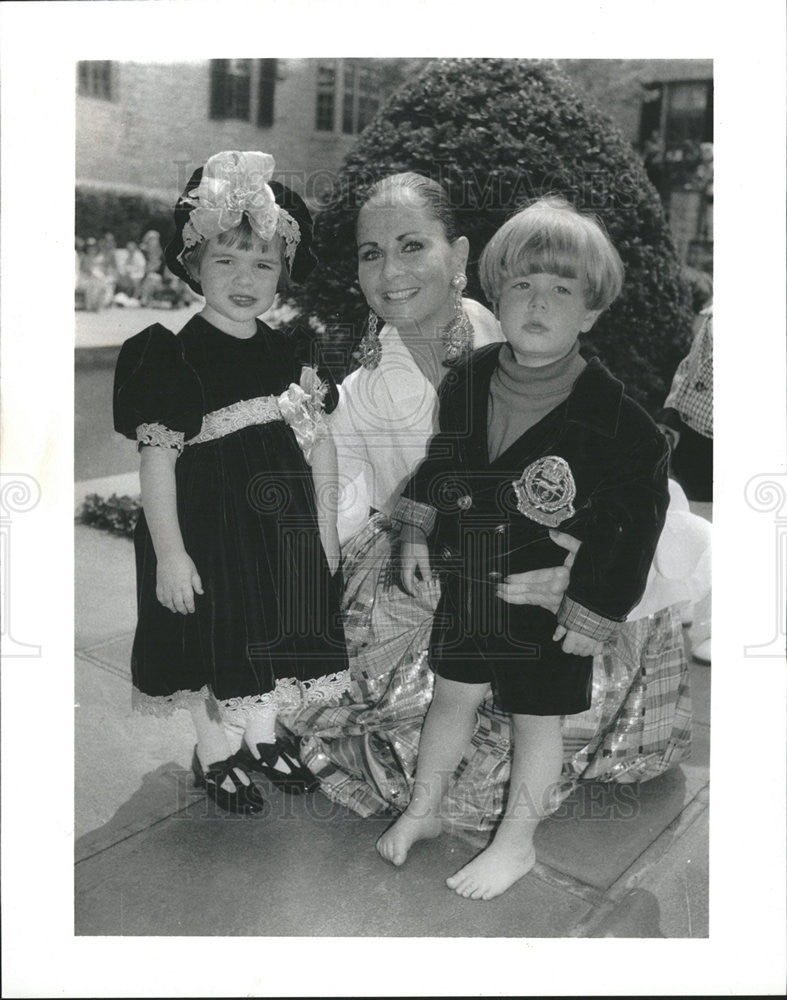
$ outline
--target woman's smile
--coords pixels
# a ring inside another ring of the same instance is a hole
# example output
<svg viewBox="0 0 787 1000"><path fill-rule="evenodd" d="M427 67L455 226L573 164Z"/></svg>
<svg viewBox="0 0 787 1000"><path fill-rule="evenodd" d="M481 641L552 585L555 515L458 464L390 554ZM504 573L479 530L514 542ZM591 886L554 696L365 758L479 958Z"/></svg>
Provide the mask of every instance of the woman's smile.
<svg viewBox="0 0 787 1000"><path fill-rule="evenodd" d="M382 293L382 296L386 301L397 302L407 301L417 294L419 290L418 288L408 288L406 289L391 291L386 291Z"/></svg>

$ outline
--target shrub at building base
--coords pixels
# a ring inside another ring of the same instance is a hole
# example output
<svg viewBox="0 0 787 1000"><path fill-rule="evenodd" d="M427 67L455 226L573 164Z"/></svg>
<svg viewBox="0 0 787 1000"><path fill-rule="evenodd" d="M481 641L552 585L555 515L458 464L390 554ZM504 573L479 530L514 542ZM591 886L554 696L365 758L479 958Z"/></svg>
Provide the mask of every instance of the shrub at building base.
<svg viewBox="0 0 787 1000"><path fill-rule="evenodd" d="M173 235L172 206L163 200L138 194L119 192L90 187L77 186L75 201L75 234L84 239L91 237L99 238L108 231L114 235L118 246L124 246L129 241L139 242L145 232L152 229L160 233L163 246Z"/></svg>
<svg viewBox="0 0 787 1000"><path fill-rule="evenodd" d="M323 324L326 343L344 347L358 341L367 310L357 282L354 231L358 205L368 187L386 174L411 169L445 183L471 246L468 295L484 302L475 265L486 242L507 217L532 198L548 193L563 195L578 207L595 213L604 223L626 266L626 284L621 298L598 322L584 344L584 354L597 354L626 384L631 394L653 412L662 404L675 369L688 348L691 326L690 300L659 201L636 154L609 120L582 99L552 62L526 60L460 59L431 61L422 73L399 89L363 133L339 173L330 204L318 215L317 238L321 264L295 298L302 312Z"/></svg>
<svg viewBox="0 0 787 1000"><path fill-rule="evenodd" d="M123 537L132 538L141 508L141 497L118 496L114 493L107 499L97 494L88 494L85 499L77 515L77 522L98 528Z"/></svg>

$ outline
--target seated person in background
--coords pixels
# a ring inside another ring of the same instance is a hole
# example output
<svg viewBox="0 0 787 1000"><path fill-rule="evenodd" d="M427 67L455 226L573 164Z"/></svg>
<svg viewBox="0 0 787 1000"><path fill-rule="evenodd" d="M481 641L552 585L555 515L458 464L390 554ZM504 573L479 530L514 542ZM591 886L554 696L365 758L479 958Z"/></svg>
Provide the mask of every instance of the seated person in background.
<svg viewBox="0 0 787 1000"><path fill-rule="evenodd" d="M684 490L689 500L701 502L713 501L713 355L712 304L701 312L699 324L689 353L676 370L670 390L658 420L671 445L671 473Z"/></svg>
<svg viewBox="0 0 787 1000"><path fill-rule="evenodd" d="M85 310L96 312L106 307L111 303L114 290L114 279L107 275L96 239L91 237L85 241L84 254L81 256L76 286L76 291L83 300Z"/></svg>

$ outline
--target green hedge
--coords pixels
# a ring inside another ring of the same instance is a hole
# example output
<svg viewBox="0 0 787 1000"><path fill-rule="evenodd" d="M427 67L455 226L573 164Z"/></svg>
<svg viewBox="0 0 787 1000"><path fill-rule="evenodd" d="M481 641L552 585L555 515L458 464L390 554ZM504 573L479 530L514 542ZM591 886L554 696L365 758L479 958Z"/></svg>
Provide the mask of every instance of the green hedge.
<svg viewBox="0 0 787 1000"><path fill-rule="evenodd" d="M119 496L112 494L107 500L97 494L88 494L77 516L77 522L99 528L124 537L132 538L141 508L141 502L139 497Z"/></svg>
<svg viewBox="0 0 787 1000"><path fill-rule="evenodd" d="M626 384L630 393L653 412L662 404L673 374L689 343L692 319L689 290L681 273L659 198L645 175L640 159L608 118L584 100L552 62L529 60L432 60L420 74L400 88L365 130L338 175L330 203L317 217L316 238L321 264L294 296L300 311L325 325L325 342L345 348L358 340L367 310L357 282L354 246L354 229L358 206L367 187L386 174L410 169L436 178L446 185L472 247L468 294L484 302L475 265L486 242L501 224L527 200L545 193L561 194L581 208L593 211L603 220L627 267L624 294L588 335L585 353L597 354Z"/></svg>
<svg viewBox="0 0 787 1000"><path fill-rule="evenodd" d="M169 204L162 199L137 194L123 193L77 186L75 205L75 235L84 239L91 237L99 238L106 232L114 233L118 246L123 246L130 240L138 242L148 229L159 230L163 246L169 240L174 232L173 213L173 204Z"/></svg>

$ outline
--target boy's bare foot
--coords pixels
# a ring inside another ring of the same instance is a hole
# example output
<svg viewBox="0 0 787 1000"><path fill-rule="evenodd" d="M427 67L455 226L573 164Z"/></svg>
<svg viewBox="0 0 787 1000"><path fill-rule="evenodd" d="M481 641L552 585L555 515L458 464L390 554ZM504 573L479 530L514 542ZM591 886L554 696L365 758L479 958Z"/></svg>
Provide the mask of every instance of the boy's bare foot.
<svg viewBox="0 0 787 1000"><path fill-rule="evenodd" d="M523 852L493 842L483 852L446 880L446 885L465 898L489 900L501 894L527 873L534 865L536 858L533 846Z"/></svg>
<svg viewBox="0 0 787 1000"><path fill-rule="evenodd" d="M376 846L379 854L385 859L398 866L402 865L406 859L410 848L416 841L437 837L441 832L441 821L434 817L413 818L405 812L396 821L378 840Z"/></svg>

